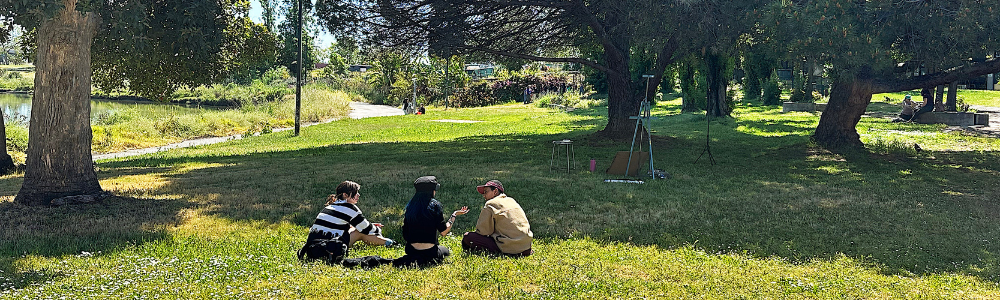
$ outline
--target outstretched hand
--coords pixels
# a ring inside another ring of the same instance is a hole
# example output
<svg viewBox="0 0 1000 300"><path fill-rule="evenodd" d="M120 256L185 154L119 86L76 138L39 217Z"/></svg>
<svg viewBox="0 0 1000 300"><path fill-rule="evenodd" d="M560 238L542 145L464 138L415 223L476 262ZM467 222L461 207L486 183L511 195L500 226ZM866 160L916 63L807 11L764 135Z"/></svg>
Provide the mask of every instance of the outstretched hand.
<svg viewBox="0 0 1000 300"><path fill-rule="evenodd" d="M453 214L453 215L457 216L466 214L469 210L467 206L463 206L460 210L456 210Z"/></svg>

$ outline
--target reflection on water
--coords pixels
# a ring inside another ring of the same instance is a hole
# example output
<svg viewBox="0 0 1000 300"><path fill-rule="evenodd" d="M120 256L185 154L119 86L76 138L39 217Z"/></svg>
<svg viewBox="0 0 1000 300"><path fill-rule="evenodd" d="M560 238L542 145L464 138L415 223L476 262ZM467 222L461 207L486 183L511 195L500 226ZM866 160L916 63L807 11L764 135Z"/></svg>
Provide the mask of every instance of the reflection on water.
<svg viewBox="0 0 1000 300"><path fill-rule="evenodd" d="M9 116L13 118L22 118L27 121L30 117L31 99L31 95L25 94L18 94L0 93L0 109ZM117 107L122 105L108 101L94 100L91 103L91 117L92 119L100 114L112 111ZM149 104L153 105L157 104Z"/></svg>

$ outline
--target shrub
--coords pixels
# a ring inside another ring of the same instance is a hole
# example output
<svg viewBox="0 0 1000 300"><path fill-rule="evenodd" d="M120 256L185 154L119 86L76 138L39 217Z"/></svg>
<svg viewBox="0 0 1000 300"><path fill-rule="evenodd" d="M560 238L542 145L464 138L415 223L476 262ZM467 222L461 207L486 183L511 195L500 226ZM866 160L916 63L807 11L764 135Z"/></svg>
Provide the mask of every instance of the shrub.
<svg viewBox="0 0 1000 300"><path fill-rule="evenodd" d="M34 81L33 78L28 78L24 76L18 72L6 71L0 70L0 90L17 91L29 91L33 90Z"/></svg>
<svg viewBox="0 0 1000 300"><path fill-rule="evenodd" d="M523 101L524 93L526 89L530 88L534 97L549 93L561 94L569 87L568 75L556 73L534 73L529 71L515 72L502 70L498 73L498 81L478 81L474 82L464 89L456 91L453 100L457 106L468 107L493 105L502 103Z"/></svg>
<svg viewBox="0 0 1000 300"><path fill-rule="evenodd" d="M219 106L234 106L238 107L279 101L285 96L292 93L291 89L282 85L277 85L265 84L263 80L258 80L249 85L238 85L233 83L225 84L219 84L210 86L178 91L174 93L171 102L176 103L204 105Z"/></svg>
<svg viewBox="0 0 1000 300"><path fill-rule="evenodd" d="M781 103L780 97L781 95L781 89L775 76L773 76L765 82L763 88L763 92L762 99L764 105L777 105Z"/></svg>
<svg viewBox="0 0 1000 300"><path fill-rule="evenodd" d="M7 142L7 149L8 153L26 152L28 140L28 129L27 125L14 122L8 122L5 125L5 130Z"/></svg>
<svg viewBox="0 0 1000 300"><path fill-rule="evenodd" d="M493 94L493 90L491 87L489 82L483 81L478 81L471 84L464 89L456 91L452 98L452 104L456 107L475 107L493 105L501 103Z"/></svg>
<svg viewBox="0 0 1000 300"><path fill-rule="evenodd" d="M117 110L113 110L99 114L93 119L92 123L95 125L113 125L125 123L135 118L137 114L135 109L119 109Z"/></svg>

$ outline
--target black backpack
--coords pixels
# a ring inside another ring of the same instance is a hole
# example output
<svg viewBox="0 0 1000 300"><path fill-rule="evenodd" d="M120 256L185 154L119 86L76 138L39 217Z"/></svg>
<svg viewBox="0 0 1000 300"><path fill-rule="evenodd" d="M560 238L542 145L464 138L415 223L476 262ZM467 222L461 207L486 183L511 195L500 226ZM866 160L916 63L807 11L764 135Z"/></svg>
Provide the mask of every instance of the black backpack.
<svg viewBox="0 0 1000 300"><path fill-rule="evenodd" d="M323 260L326 264L340 264L346 255L348 246L339 239L317 239L307 241L303 247L298 252L298 257L300 260L313 259Z"/></svg>

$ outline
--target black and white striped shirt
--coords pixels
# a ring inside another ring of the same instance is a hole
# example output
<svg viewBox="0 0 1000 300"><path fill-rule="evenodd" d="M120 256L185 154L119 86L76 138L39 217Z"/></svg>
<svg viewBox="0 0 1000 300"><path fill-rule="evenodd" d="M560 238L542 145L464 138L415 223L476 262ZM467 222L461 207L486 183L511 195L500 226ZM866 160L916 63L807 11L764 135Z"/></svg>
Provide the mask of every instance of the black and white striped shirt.
<svg viewBox="0 0 1000 300"><path fill-rule="evenodd" d="M342 239L348 239L347 233L352 226L358 231L363 234L370 235L381 235L381 231L379 227L375 226L365 218L359 208L355 205L342 200L339 200L325 207L318 215L314 223L310 229L309 240L324 238L329 239L337 238Z"/></svg>

